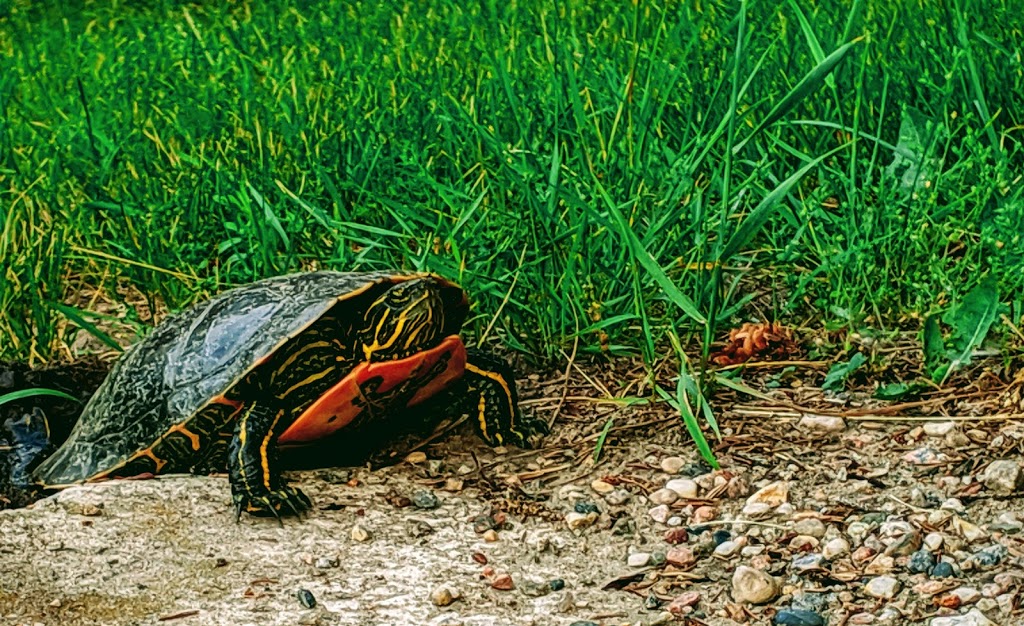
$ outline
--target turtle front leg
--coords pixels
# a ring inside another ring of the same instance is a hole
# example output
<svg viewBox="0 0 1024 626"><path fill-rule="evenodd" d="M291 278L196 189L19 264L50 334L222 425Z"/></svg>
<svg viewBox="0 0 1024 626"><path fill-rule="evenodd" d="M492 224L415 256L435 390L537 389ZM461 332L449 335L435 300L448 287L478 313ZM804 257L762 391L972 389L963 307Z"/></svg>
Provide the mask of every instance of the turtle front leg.
<svg viewBox="0 0 1024 626"><path fill-rule="evenodd" d="M298 515L313 505L308 497L297 489L287 486L277 467L277 426L285 411L273 408L269 403L254 402L245 406L237 419L234 434L229 447L228 468L237 522L243 509L254 515L276 517L280 523L281 514L291 513Z"/></svg>
<svg viewBox="0 0 1024 626"><path fill-rule="evenodd" d="M492 446L511 444L524 448L536 447L541 435L548 433L547 424L541 420L524 418L518 406L518 396L514 374L511 367L503 360L482 351L472 349L467 351L468 356L464 377L471 418L480 436Z"/></svg>

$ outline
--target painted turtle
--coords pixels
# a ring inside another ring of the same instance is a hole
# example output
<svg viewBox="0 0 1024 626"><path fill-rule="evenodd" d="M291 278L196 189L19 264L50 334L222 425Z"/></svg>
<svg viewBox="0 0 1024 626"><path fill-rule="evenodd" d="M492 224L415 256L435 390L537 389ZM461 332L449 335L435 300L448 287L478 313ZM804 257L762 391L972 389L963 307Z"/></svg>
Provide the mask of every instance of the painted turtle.
<svg viewBox="0 0 1024 626"><path fill-rule="evenodd" d="M310 499L283 479L276 464L278 446L305 444L331 436L340 429L372 424L445 391L467 399L477 431L489 443L528 446L531 436L543 431L542 423L521 419L514 377L507 363L481 352L468 350L458 335L469 310L466 295L461 288L433 274L320 272L275 277L225 292L167 319L121 357L85 408L68 440L32 472L33 481L49 489L110 478L194 471L201 467L224 467L226 460L237 518L243 509L255 514L299 513L311 506Z"/></svg>

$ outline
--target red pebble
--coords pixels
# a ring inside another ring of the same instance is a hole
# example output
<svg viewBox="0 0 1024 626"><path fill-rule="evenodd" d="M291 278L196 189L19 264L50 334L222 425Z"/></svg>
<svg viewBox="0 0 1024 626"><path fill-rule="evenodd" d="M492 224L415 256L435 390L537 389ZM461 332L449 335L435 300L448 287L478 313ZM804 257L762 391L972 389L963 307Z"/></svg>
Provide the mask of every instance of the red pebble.
<svg viewBox="0 0 1024 626"><path fill-rule="evenodd" d="M514 588L514 584L511 576L505 572L496 576L491 582L491 587L498 590L510 590Z"/></svg>

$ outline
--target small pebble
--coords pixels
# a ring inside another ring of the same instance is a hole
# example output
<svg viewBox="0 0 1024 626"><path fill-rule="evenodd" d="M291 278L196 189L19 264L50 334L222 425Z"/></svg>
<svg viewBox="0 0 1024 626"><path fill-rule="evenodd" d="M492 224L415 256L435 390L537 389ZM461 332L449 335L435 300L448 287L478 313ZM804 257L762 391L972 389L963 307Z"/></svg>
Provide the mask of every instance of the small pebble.
<svg viewBox="0 0 1024 626"><path fill-rule="evenodd" d="M943 561L935 565L930 572L930 576L934 578L949 578L955 575L954 569L950 563Z"/></svg>
<svg viewBox="0 0 1024 626"><path fill-rule="evenodd" d="M688 542L688 531L684 528L674 528L665 532L664 537L665 542L673 545Z"/></svg>
<svg viewBox="0 0 1024 626"><path fill-rule="evenodd" d="M815 415L808 414L801 418L797 426L802 429L823 432L837 432L846 429L846 424L843 418L837 416Z"/></svg>
<svg viewBox="0 0 1024 626"><path fill-rule="evenodd" d="M820 519L814 518L806 518L798 521L793 524L792 530L799 535L808 535L819 539L823 538L826 532L826 526Z"/></svg>
<svg viewBox="0 0 1024 626"><path fill-rule="evenodd" d="M773 482L758 490L747 499L746 504L765 504L771 507L777 507L788 502L789 488L788 483L784 482Z"/></svg>
<svg viewBox="0 0 1024 626"><path fill-rule="evenodd" d="M354 541L361 542L367 542L370 538L370 534L365 528L360 525L354 525L351 531L351 537Z"/></svg>
<svg viewBox="0 0 1024 626"><path fill-rule="evenodd" d="M867 575L878 575L891 573L895 567L895 558L888 555L878 554L864 569L864 573Z"/></svg>
<svg viewBox="0 0 1024 626"><path fill-rule="evenodd" d="M996 583L989 583L982 586L981 593L984 598L995 598L1003 593L1004 591L1000 585Z"/></svg>
<svg viewBox="0 0 1024 626"><path fill-rule="evenodd" d="M440 507L440 502L434 491L424 490L417 490L412 496L412 502L418 509L431 510Z"/></svg>
<svg viewBox="0 0 1024 626"><path fill-rule="evenodd" d="M482 537L484 541L492 543L499 541L499 536L497 532L493 529L489 529L483 533Z"/></svg>
<svg viewBox="0 0 1024 626"><path fill-rule="evenodd" d="M940 509L948 511L952 511L956 513L965 513L966 509L961 501L957 498L949 498L940 505Z"/></svg>
<svg viewBox="0 0 1024 626"><path fill-rule="evenodd" d="M663 458L660 464L662 471L668 474L678 474L683 467L685 463L681 457L674 456Z"/></svg>
<svg viewBox="0 0 1024 626"><path fill-rule="evenodd" d="M932 553L926 550L920 550L911 554L907 564L907 569L912 573L926 573L932 569L935 565L935 559Z"/></svg>
<svg viewBox="0 0 1024 626"><path fill-rule="evenodd" d="M866 561L871 558L876 554L875 550L867 546L862 546L853 551L851 557L855 563L860 563Z"/></svg>
<svg viewBox="0 0 1024 626"><path fill-rule="evenodd" d="M948 456L927 447L922 447L904 454L902 459L909 464L920 465L942 462L948 460Z"/></svg>
<svg viewBox="0 0 1024 626"><path fill-rule="evenodd" d="M792 568L794 572L801 574L822 569L824 558L822 554L806 554L794 558L792 564Z"/></svg>
<svg viewBox="0 0 1024 626"><path fill-rule="evenodd" d="M688 591L679 595L672 600L666 608L668 612L674 615L685 615L692 612L692 608L699 603L701 597L699 592L695 591Z"/></svg>
<svg viewBox="0 0 1024 626"><path fill-rule="evenodd" d="M724 541L716 546L713 553L718 556L727 558L735 555L739 551L742 546L739 542L731 541Z"/></svg>
<svg viewBox="0 0 1024 626"><path fill-rule="evenodd" d="M774 617L773 623L780 626L825 626L825 622L821 616L815 612L801 609L782 609Z"/></svg>
<svg viewBox="0 0 1024 626"><path fill-rule="evenodd" d="M596 505L592 503L588 502L577 502L574 507L574 511L578 513L586 515L591 513L596 514L600 514L600 511Z"/></svg>
<svg viewBox="0 0 1024 626"><path fill-rule="evenodd" d="M732 596L737 603L763 604L773 601L779 594L778 584L772 577L765 572L746 566L741 565L736 568L732 578Z"/></svg>
<svg viewBox="0 0 1024 626"><path fill-rule="evenodd" d="M806 552L816 549L820 543L818 539L809 535L797 535L790 540L789 545L790 550L797 552Z"/></svg>
<svg viewBox="0 0 1024 626"><path fill-rule="evenodd" d="M701 506L696 508L691 518L691 522L696 525L708 522L716 518L718 514L717 510L714 506L706 505Z"/></svg>
<svg viewBox="0 0 1024 626"><path fill-rule="evenodd" d="M926 422L922 429L925 434L932 437L943 437L952 431L956 425L954 421L940 421L938 422Z"/></svg>
<svg viewBox="0 0 1024 626"><path fill-rule="evenodd" d="M988 525L988 529L994 531L998 531L1010 533L1018 533L1024 530L1024 522L1021 521L1016 513L1008 512L1004 512L993 522Z"/></svg>
<svg viewBox="0 0 1024 626"><path fill-rule="evenodd" d="M650 494L649 499L652 504L659 505L669 505L678 500L680 496L674 491L670 489L665 488L654 491Z"/></svg>
<svg viewBox="0 0 1024 626"><path fill-rule="evenodd" d="M337 557L318 557L315 563L315 567L319 569L326 569L339 567L340 562Z"/></svg>
<svg viewBox="0 0 1024 626"><path fill-rule="evenodd" d="M591 488L596 492L600 494L607 494L615 490L615 486L610 483L606 482L600 479L594 480L591 484Z"/></svg>
<svg viewBox="0 0 1024 626"><path fill-rule="evenodd" d="M959 598L961 604L971 604L977 602L981 597L981 593L977 588L963 586L965 587L959 587L949 592Z"/></svg>
<svg viewBox="0 0 1024 626"><path fill-rule="evenodd" d="M427 460L427 456L424 452L420 451L415 451L408 454L405 458L405 462L412 464L417 464L425 462Z"/></svg>
<svg viewBox="0 0 1024 626"><path fill-rule="evenodd" d="M981 612L977 608L972 608L969 612L963 615L959 615L936 617L930 621L929 626L997 626L997 624L989 619Z"/></svg>
<svg viewBox="0 0 1024 626"><path fill-rule="evenodd" d="M942 547L944 540L943 536L940 533L935 532L929 533L923 538L923 547L932 552L936 552Z"/></svg>
<svg viewBox="0 0 1024 626"><path fill-rule="evenodd" d="M986 488L994 493L1002 495L1010 495L1024 487L1024 475L1018 462L1010 459L993 460L987 467L981 479Z"/></svg>
<svg viewBox="0 0 1024 626"><path fill-rule="evenodd" d="M828 560L832 560L844 556L850 552L851 547L849 542L844 537L836 537L825 544L822 549L822 556Z"/></svg>
<svg viewBox="0 0 1024 626"><path fill-rule="evenodd" d="M296 596L302 606L308 609L316 608L317 602L314 595L308 589L300 589L296 592Z"/></svg>
<svg viewBox="0 0 1024 626"><path fill-rule="evenodd" d="M699 487L693 480L682 478L667 481L664 488L670 490L677 494L679 498L688 499L697 499L699 492Z"/></svg>
<svg viewBox="0 0 1024 626"><path fill-rule="evenodd" d="M656 522L665 524L670 516L670 508L666 505L659 505L650 509L648 513L651 518Z"/></svg>
<svg viewBox="0 0 1024 626"><path fill-rule="evenodd" d="M970 568L988 569L997 565L1005 559L1009 554L1008 549L1003 544L994 544L975 553L968 558L964 565Z"/></svg>
<svg viewBox="0 0 1024 626"><path fill-rule="evenodd" d="M506 573L502 573L495 576L491 583L491 587L498 590L502 590L506 591L514 589L514 583L512 577Z"/></svg>
<svg viewBox="0 0 1024 626"><path fill-rule="evenodd" d="M868 581L864 588L865 593L872 597L885 600L890 600L896 596L899 592L901 587L900 582L894 578L887 576L879 576Z"/></svg>
<svg viewBox="0 0 1024 626"><path fill-rule="evenodd" d="M574 511L566 514L565 519L569 528L573 530L578 530L586 528L594 524L600 516L596 513L582 514Z"/></svg>
<svg viewBox="0 0 1024 626"><path fill-rule="evenodd" d="M1007 593L999 595L995 600L996 602L996 609L1003 613L1008 615L1016 611L1018 607L1018 602L1019 598L1017 593ZM979 600L979 608L985 610L982 604L988 599Z"/></svg>
<svg viewBox="0 0 1024 626"><path fill-rule="evenodd" d="M651 561L652 554L644 552L637 552L629 555L627 559L627 565L636 568L646 567Z"/></svg>
<svg viewBox="0 0 1024 626"><path fill-rule="evenodd" d="M450 605L461 596L458 591L446 585L442 585L432 590L430 597L431 601L435 606L442 607Z"/></svg>
<svg viewBox="0 0 1024 626"><path fill-rule="evenodd" d="M948 588L948 583L940 580L930 579L914 585L913 589L919 596L928 597L933 596L942 592Z"/></svg>
<svg viewBox="0 0 1024 626"><path fill-rule="evenodd" d="M956 517L951 525L961 537L962 537L969 543L979 542L988 538L988 532L976 525L960 518Z"/></svg>
<svg viewBox="0 0 1024 626"><path fill-rule="evenodd" d="M694 565L697 560L692 550L685 546L680 546L669 549L664 558L668 564L678 567L686 568Z"/></svg>
<svg viewBox="0 0 1024 626"><path fill-rule="evenodd" d="M871 526L864 522L856 521L849 524L846 531L847 535L857 543L862 543L871 530Z"/></svg>
<svg viewBox="0 0 1024 626"><path fill-rule="evenodd" d="M775 510L775 507L771 506L770 504L758 502L746 504L742 510L742 514L749 519L758 520L766 518L771 516Z"/></svg>

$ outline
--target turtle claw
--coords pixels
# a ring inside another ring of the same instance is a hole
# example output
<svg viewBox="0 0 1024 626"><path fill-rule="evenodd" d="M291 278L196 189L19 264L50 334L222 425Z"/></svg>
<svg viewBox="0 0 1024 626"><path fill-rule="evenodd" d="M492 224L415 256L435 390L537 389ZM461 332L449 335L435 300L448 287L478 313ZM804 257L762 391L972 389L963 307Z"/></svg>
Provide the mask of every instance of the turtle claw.
<svg viewBox="0 0 1024 626"><path fill-rule="evenodd" d="M520 448L529 449L534 449L538 447L544 435L549 434L550 430L548 425L544 420L532 418L521 418L517 424L508 430L507 437L508 441Z"/></svg>
<svg viewBox="0 0 1024 626"><path fill-rule="evenodd" d="M275 517L282 528L283 526L282 514L300 516L312 506L310 499L301 491L289 486L283 486L277 489L260 493L249 493L243 490L238 491L232 496L236 509L236 521L239 520L243 509L250 514L259 517Z"/></svg>

